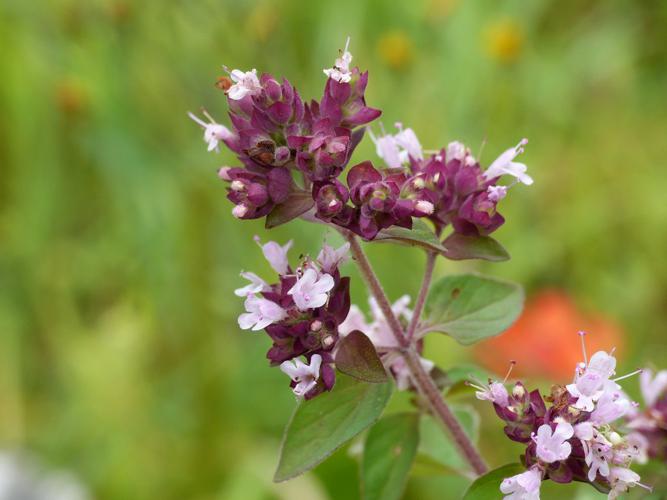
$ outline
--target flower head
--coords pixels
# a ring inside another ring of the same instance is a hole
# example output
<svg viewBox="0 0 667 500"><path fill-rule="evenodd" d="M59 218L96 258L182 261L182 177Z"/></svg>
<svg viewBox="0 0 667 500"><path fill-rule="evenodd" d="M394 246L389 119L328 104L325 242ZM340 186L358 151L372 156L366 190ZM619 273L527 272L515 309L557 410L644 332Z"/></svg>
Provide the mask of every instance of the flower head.
<svg viewBox="0 0 667 500"><path fill-rule="evenodd" d="M319 354L315 354L311 357L309 365L304 363L298 358L284 362L280 365L280 369L292 379L293 383L293 391L296 396L301 398L315 388L320 375L320 369L322 362L322 358Z"/></svg>

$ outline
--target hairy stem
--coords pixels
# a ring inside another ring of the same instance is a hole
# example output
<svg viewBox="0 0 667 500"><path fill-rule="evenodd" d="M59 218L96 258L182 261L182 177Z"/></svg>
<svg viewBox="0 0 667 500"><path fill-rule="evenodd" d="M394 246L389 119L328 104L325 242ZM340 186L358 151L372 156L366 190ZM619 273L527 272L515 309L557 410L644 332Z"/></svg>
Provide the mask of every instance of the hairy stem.
<svg viewBox="0 0 667 500"><path fill-rule="evenodd" d="M356 236L347 231L340 231L350 244L351 252L361 272L386 319L397 341L401 347L401 353L409 369L414 383L418 391L427 403L433 416L449 431L464 457L476 473L481 475L487 471L487 467L483 459L442 397L434 381L421 364L420 358L412 343L404 333L401 325L391 308L391 305ZM413 321L417 321L430 285L422 285L418 302L419 310L415 310ZM426 264L433 268L436 256L430 257ZM431 281L432 270L425 274L425 280Z"/></svg>
<svg viewBox="0 0 667 500"><path fill-rule="evenodd" d="M406 335L408 342L411 342L413 338L422 313L429 290L435 265L437 254L433 252L427 253L427 257L423 279L410 323L408 326Z"/></svg>

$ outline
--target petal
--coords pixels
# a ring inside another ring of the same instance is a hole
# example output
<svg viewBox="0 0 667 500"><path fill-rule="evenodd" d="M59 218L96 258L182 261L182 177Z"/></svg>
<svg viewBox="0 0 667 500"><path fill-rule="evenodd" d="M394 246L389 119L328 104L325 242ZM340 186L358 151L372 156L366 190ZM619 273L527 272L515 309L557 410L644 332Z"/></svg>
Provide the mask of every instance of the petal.
<svg viewBox="0 0 667 500"><path fill-rule="evenodd" d="M238 318L238 323L240 328L245 330L250 328L257 322L257 318L256 314L252 313L242 313Z"/></svg>

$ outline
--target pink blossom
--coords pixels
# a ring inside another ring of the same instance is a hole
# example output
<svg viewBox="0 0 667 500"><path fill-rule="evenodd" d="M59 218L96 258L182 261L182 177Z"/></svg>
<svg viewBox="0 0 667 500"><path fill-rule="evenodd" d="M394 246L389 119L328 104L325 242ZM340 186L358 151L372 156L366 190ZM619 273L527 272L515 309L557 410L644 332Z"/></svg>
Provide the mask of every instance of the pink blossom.
<svg viewBox="0 0 667 500"><path fill-rule="evenodd" d="M348 50L350 42L350 38L348 36L344 50L340 57L335 60L335 63L333 68L323 70L324 74L328 77L340 83L347 83L351 81L351 76L350 65L353 58L352 54Z"/></svg>
<svg viewBox="0 0 667 500"><path fill-rule="evenodd" d="M235 69L230 72L230 77L234 83L227 91L227 96L233 100L240 100L249 95L256 95L262 92L262 88L258 78L256 69L246 72L236 69Z"/></svg>
<svg viewBox="0 0 667 500"><path fill-rule="evenodd" d="M265 281L255 274L251 272L242 272L240 275L244 278L250 281L250 283L244 287L236 289L234 292L236 296L243 297L259 293L264 291L268 291L270 288L268 284Z"/></svg>
<svg viewBox="0 0 667 500"><path fill-rule="evenodd" d="M522 139L516 146L505 151L494 161L484 173L484 177L488 180L496 178L503 175L509 175L516 178L520 182L526 185L532 185L533 179L526 174L527 166L524 164L512 161L520 154L523 153L525 144L529 141Z"/></svg>
<svg viewBox="0 0 667 500"><path fill-rule="evenodd" d="M532 468L526 472L504 479L500 486L500 491L506 495L503 500L539 500L540 496L540 489L542 478L542 474L538 468Z"/></svg>
<svg viewBox="0 0 667 500"><path fill-rule="evenodd" d="M255 240L260 246L266 259L275 271L282 276L287 274L289 270L289 264L287 254L293 243L291 239L287 244L282 246L275 242L270 241L262 245L258 236L255 236Z"/></svg>
<svg viewBox="0 0 667 500"><path fill-rule="evenodd" d="M539 427L537 433L533 438L536 443L536 453L539 459L547 463L552 463L558 461L567 459L571 452L571 444L566 441L574 435L574 430L571 424L564 422L559 422L553 432L550 425L544 424Z"/></svg>
<svg viewBox="0 0 667 500"><path fill-rule="evenodd" d="M238 319L238 323L241 329L251 329L255 331L261 330L272 324L283 320L287 314L285 310L277 304L266 299L257 297L253 295L249 295L246 299L245 303L246 313L240 315Z"/></svg>
<svg viewBox="0 0 667 500"><path fill-rule="evenodd" d="M209 123L205 122L189 111L188 116L203 128L204 128L204 140L208 145L208 151L214 151L219 152L219 142L232 139L234 135L228 128L223 125L216 123L208 113L204 112L205 116L211 121Z"/></svg>
<svg viewBox="0 0 667 500"><path fill-rule="evenodd" d="M647 406L650 407L654 405L658 400L667 390L667 370L661 371L654 375L653 370L647 369L640 374L640 386L643 397Z"/></svg>
<svg viewBox="0 0 667 500"><path fill-rule="evenodd" d="M314 354L311 358L309 366L297 358L283 362L280 366L280 369L291 378L296 385L293 387L293 391L296 396L302 398L317 385L317 381L320 375L320 368L322 361L322 357L318 354Z"/></svg>
<svg viewBox="0 0 667 500"><path fill-rule="evenodd" d="M317 261L324 272L329 273L333 272L337 267L349 259L349 254L350 244L346 243L337 249L335 249L327 244L324 244L317 258Z"/></svg>
<svg viewBox="0 0 667 500"><path fill-rule="evenodd" d="M314 268L308 268L288 292L292 297L297 308L301 311L317 308L323 306L328 301L328 292L332 290L334 286L334 280L332 276L328 274L320 275Z"/></svg>

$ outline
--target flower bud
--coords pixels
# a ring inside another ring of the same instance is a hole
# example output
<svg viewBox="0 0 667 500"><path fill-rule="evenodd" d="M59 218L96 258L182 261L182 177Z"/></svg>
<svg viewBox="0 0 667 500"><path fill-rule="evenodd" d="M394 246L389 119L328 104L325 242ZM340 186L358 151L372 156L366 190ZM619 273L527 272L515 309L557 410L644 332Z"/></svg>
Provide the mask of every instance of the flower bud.
<svg viewBox="0 0 667 500"><path fill-rule="evenodd" d="M232 215L237 218L243 218L248 212L248 208L246 205L240 204L241 205L236 205L232 210Z"/></svg>
<svg viewBox="0 0 667 500"><path fill-rule="evenodd" d="M218 173L218 177L223 180L226 181L231 181L231 177L230 177L229 173L232 168L227 166L224 166L219 168Z"/></svg>

